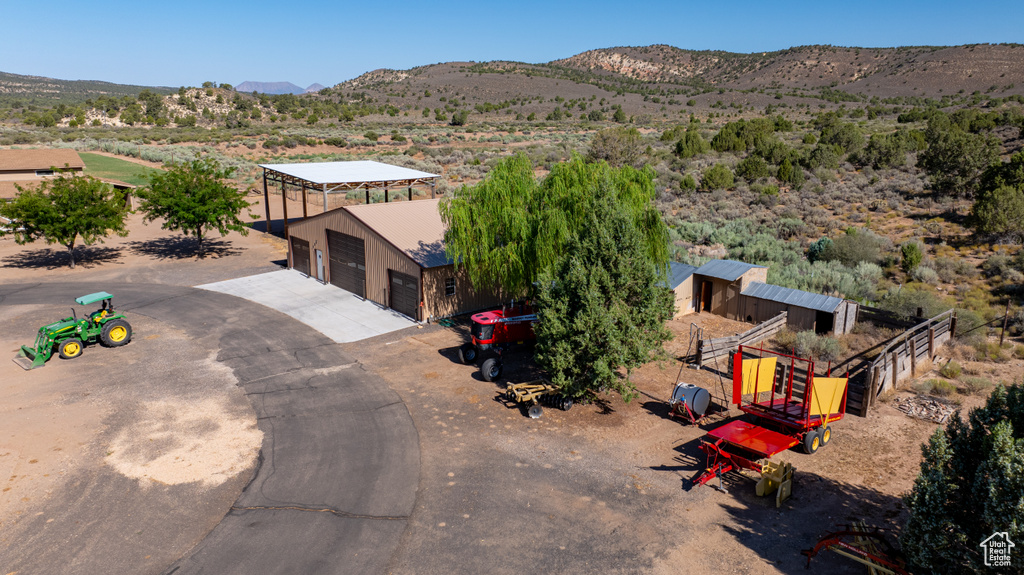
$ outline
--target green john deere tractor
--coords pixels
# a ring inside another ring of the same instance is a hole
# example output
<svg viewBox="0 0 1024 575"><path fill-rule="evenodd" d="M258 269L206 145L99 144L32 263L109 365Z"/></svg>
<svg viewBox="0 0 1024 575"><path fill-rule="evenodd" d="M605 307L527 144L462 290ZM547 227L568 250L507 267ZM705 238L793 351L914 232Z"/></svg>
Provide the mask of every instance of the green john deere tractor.
<svg viewBox="0 0 1024 575"><path fill-rule="evenodd" d="M40 328L34 347L22 346L19 354L13 361L27 371L43 366L55 350L63 360L79 357L82 353L85 345L99 342L108 347L118 347L126 344L131 340L132 328L123 315L115 312L112 302L112 295L106 292L98 292L76 298L75 302L82 306L102 301L100 309L79 319L72 307L72 316Z"/></svg>

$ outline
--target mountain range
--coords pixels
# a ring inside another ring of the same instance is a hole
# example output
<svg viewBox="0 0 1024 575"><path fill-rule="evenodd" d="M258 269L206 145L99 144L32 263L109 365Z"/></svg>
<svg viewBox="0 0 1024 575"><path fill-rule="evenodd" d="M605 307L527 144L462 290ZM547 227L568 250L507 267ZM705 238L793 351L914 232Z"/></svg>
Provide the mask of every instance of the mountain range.
<svg viewBox="0 0 1024 575"><path fill-rule="evenodd" d="M260 93L273 95L286 94L302 94L312 92L316 92L324 88L322 84L315 83L306 88L302 88L290 82L268 82L246 81L234 87L236 91L246 93L256 92Z"/></svg>

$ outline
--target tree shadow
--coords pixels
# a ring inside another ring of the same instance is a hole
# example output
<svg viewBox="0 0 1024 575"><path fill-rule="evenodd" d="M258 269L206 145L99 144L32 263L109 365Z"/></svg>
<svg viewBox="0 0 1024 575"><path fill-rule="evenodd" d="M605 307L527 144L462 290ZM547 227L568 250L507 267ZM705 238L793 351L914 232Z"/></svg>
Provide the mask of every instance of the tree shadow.
<svg viewBox="0 0 1024 575"><path fill-rule="evenodd" d="M56 269L69 267L70 260L66 249L43 248L35 250L28 250L2 258L3 267L25 269ZM107 263L114 263L122 257L122 248L118 247L94 246L82 246L75 249L75 265L89 269Z"/></svg>
<svg viewBox="0 0 1024 575"><path fill-rule="evenodd" d="M158 259L178 259L199 258L198 239L188 236L173 236L164 238L159 238L151 240L128 242L129 249L133 255L147 256ZM232 246L229 242L222 239L204 239L203 257L219 258L241 254L243 250Z"/></svg>

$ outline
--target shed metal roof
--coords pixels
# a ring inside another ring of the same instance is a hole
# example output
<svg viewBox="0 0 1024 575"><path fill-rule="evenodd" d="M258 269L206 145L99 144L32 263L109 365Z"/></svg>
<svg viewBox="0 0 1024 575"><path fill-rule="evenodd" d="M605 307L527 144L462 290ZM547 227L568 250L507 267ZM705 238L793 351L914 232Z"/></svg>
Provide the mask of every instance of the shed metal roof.
<svg viewBox="0 0 1024 575"><path fill-rule="evenodd" d="M293 183L306 183L310 185L326 185L341 189L353 189L361 187L382 187L386 184L396 183L396 187L410 185L439 177L438 175L408 168L371 161L342 161L278 164L259 164L262 168L283 175L286 180Z"/></svg>
<svg viewBox="0 0 1024 575"><path fill-rule="evenodd" d="M809 309L831 313L845 300L836 297L819 294L757 282L753 282L740 293L745 296L772 301Z"/></svg>
<svg viewBox="0 0 1024 575"><path fill-rule="evenodd" d="M453 263L446 254L443 242L445 227L438 210L440 199L410 201L354 205L343 208L397 248L405 253L422 267L427 268L437 267Z"/></svg>
<svg viewBox="0 0 1024 575"><path fill-rule="evenodd" d="M694 266L677 262L670 262L670 268L668 281L670 289L674 290L695 272L698 268Z"/></svg>
<svg viewBox="0 0 1024 575"><path fill-rule="evenodd" d="M711 260L699 268L694 273L701 275L721 279L732 282L738 279L745 273L751 269L765 267L747 263L729 260Z"/></svg>

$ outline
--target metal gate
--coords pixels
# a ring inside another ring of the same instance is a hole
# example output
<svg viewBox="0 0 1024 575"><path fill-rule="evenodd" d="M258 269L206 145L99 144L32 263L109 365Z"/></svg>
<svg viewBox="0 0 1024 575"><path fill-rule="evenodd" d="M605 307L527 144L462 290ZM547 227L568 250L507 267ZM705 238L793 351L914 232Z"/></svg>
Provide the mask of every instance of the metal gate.
<svg viewBox="0 0 1024 575"><path fill-rule="evenodd" d="M310 275L310 247L308 241L295 237L291 237L292 268L308 276Z"/></svg>
<svg viewBox="0 0 1024 575"><path fill-rule="evenodd" d="M419 293L418 282L415 277L392 270L389 270L390 282L390 307L398 312L418 320L417 313L419 305Z"/></svg>
<svg viewBox="0 0 1024 575"><path fill-rule="evenodd" d="M363 239L327 229L327 237L330 278L330 283L364 298L365 298L365 248Z"/></svg>

